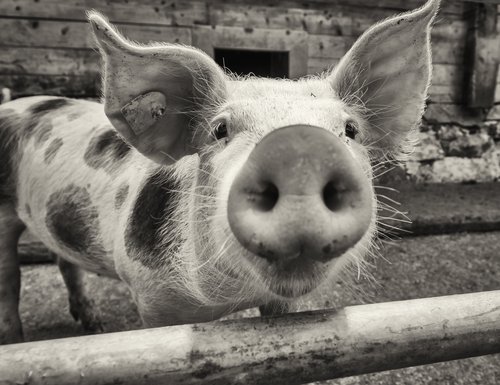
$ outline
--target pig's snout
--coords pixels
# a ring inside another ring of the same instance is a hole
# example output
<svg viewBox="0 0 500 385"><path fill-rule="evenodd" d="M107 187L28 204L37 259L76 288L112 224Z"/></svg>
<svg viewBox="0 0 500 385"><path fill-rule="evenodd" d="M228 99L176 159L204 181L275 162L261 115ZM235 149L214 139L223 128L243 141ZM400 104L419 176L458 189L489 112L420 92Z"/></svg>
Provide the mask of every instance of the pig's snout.
<svg viewBox="0 0 500 385"><path fill-rule="evenodd" d="M231 186L228 201L228 220L234 235L245 248L271 262L291 263L295 260L311 259L325 262L342 254L358 242L368 229L372 214L372 194L370 184L367 177L342 140L326 130L318 127L297 125L280 128L267 135L257 144Z"/></svg>

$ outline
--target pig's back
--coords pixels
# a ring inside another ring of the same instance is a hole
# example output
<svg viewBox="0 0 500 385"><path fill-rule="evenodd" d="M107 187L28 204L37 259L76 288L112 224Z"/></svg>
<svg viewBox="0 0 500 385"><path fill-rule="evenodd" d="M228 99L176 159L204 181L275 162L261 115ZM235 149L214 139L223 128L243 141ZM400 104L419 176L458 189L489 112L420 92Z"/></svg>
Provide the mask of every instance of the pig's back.
<svg viewBox="0 0 500 385"><path fill-rule="evenodd" d="M114 276L113 250L117 227L122 215L122 207L118 207L116 194L124 180L130 179L132 174L140 168L135 161L138 154L117 135L105 115L102 104L87 101L48 97L34 97L17 100L2 106L0 111L14 122L9 129L19 145L14 156L14 176L8 179L13 186L18 214L32 232L53 251L87 269Z"/></svg>

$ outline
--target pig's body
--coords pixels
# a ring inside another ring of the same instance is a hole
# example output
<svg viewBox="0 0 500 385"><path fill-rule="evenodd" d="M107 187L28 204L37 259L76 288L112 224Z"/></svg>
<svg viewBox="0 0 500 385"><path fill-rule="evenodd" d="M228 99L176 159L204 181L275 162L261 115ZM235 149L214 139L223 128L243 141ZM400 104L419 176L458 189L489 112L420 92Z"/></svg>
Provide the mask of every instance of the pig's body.
<svg viewBox="0 0 500 385"><path fill-rule="evenodd" d="M180 225L190 217L189 208L195 206L195 195L190 193L198 177L199 160L197 155L187 157L174 166L161 166L145 157L123 141L106 118L102 104L83 100L41 96L15 100L0 107L3 120L3 132L18 137L21 141L10 189L16 198L16 211L20 219L33 234L57 255L87 270L121 279L130 285L143 306L149 306L148 299L162 298L154 307L170 314L145 314L150 324L156 324L155 319L161 318L160 324L204 321L217 318L229 312L265 302L265 294L260 299L252 289L247 300L238 296L237 301L208 306L192 291L199 281L187 264L183 272L178 260L195 260L194 251L181 250L183 244L191 245L196 242L189 237L199 232ZM254 110L261 102L258 97L265 91L268 102L259 108L270 110L261 117L274 115L273 123L285 126L303 122L303 111L293 107L298 104L312 112L309 123L328 128L333 131L337 121L324 117L334 116L336 105L331 103L332 91L322 81L310 79L299 87L297 83L258 79L234 82L230 85L237 97L230 107L238 109L245 106ZM271 130L264 118L251 124L261 128L259 135ZM229 298L233 293L221 293L216 296ZM367 239L367 248L371 237L371 231ZM242 146L239 151L251 150Z"/></svg>
<svg viewBox="0 0 500 385"><path fill-rule="evenodd" d="M5 315L0 321L0 343L18 341L23 337L17 309L20 283L17 240L26 227L58 255L59 266L69 290L71 313L91 329L99 329L98 320L83 290L79 267L123 280L129 287L145 324L151 326L212 320L233 311L258 305L284 304L334 280L347 265L361 264L376 234L377 206L372 184L372 165L403 153L421 119L430 77L429 28L438 6L438 0L431 0L422 8L383 22L366 32L331 73L295 81L229 77L206 55L192 48L174 45L137 46L123 38L97 13L89 16L105 62L104 92L105 104L52 97L34 97L14 101L0 106L0 257L0 309Z"/></svg>
<svg viewBox="0 0 500 385"><path fill-rule="evenodd" d="M190 215L187 211L192 203L188 194L181 202L182 191L188 192L193 182L197 165L196 159L185 159L186 169L158 165L140 154L120 138L104 114L103 105L95 102L43 96L20 99L0 106L3 139L7 135L19 138L22 144L12 168L13 174L4 190L11 190L16 213L27 228L56 255L87 270L123 280L132 287L139 305L149 306L148 299L157 303L156 307L163 310L150 315L152 325L161 312L161 325L211 320L251 304L245 303L206 307L186 292L186 288L177 286L180 280L189 279L186 271L179 280L181 272L172 269L176 251L182 247L180 240L187 238L178 222Z"/></svg>
<svg viewBox="0 0 500 385"><path fill-rule="evenodd" d="M134 152L116 134L106 119L102 106L94 102L48 97L32 97L14 101L0 107L4 130L8 129L22 142L11 181L16 198L16 210L20 218L30 231L54 252L87 269L98 273L117 277L113 255L115 247L115 231L123 216L123 205L115 205L116 196L121 184L130 186L128 190L135 191L144 178L134 173ZM123 166L129 167L126 173L120 172Z"/></svg>

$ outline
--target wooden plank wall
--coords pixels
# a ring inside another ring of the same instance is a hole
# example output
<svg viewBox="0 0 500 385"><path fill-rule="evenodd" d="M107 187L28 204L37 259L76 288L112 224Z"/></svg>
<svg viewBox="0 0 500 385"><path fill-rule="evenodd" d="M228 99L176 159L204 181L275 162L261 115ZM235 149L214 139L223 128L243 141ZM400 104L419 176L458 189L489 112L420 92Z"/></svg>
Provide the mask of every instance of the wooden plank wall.
<svg viewBox="0 0 500 385"><path fill-rule="evenodd" d="M89 33L85 18L85 9L96 9L103 12L129 37L139 42L158 41L179 42L191 45L193 28L199 25L223 26L257 30L262 29L272 34L278 30L303 31L308 32L309 56L307 65L309 74L320 72L335 64L364 30L377 21L407 9L421 5L424 1L410 0L311 0L307 1L239 0L176 1L154 0L0 0L0 86L11 87L14 97L36 94L62 94L70 96L85 97L98 95L99 81L99 60ZM433 32L434 78L431 90L429 114L455 113L463 97L463 57L467 27L464 17L464 5L460 2L445 0Z"/></svg>

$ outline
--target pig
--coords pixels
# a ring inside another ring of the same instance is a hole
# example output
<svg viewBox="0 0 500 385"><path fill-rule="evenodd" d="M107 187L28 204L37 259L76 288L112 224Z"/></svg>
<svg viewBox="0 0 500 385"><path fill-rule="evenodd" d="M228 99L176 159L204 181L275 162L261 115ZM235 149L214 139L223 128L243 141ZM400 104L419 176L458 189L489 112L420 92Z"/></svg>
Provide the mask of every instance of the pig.
<svg viewBox="0 0 500 385"><path fill-rule="evenodd" d="M126 39L97 12L92 11L87 15L103 61L103 103L57 97L37 96L14 100L0 106L0 343L22 341L22 327L18 312L20 277L17 242L26 227L54 253L69 292L70 311L88 330L100 330L99 316L82 285L82 269L119 279L127 284L145 327L209 321L241 309L260 306L263 314L286 311L287 305L333 281L352 264L361 263L377 235L377 201L373 185L373 168L389 160L400 160L411 151L413 136L421 121L431 76L430 30L440 1L430 0L420 8L395 16L370 27L358 40L334 68L322 74L294 80L241 77L226 73L207 54L190 46L159 43L140 45Z"/></svg>

